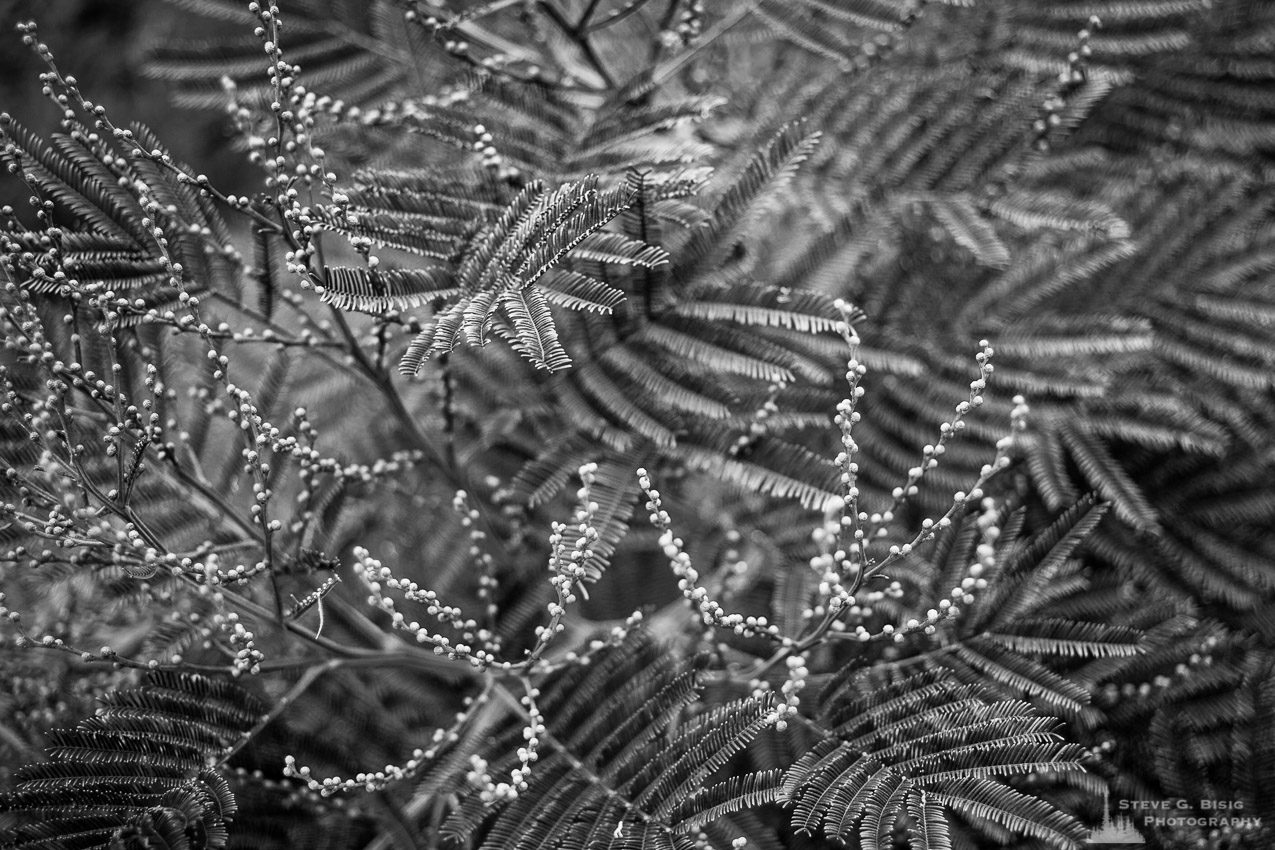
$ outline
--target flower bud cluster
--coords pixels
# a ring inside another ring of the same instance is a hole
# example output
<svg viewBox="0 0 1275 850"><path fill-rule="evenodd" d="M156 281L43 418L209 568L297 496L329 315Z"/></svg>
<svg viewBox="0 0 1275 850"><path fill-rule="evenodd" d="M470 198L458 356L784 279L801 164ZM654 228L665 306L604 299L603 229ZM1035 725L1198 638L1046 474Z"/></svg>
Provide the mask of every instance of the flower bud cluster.
<svg viewBox="0 0 1275 850"><path fill-rule="evenodd" d="M1223 640L1216 634L1211 634L1201 640L1189 656L1175 664L1171 672L1158 674L1148 681L1136 682L1126 681L1120 684L1110 682L1100 687L1094 687L1097 693L1107 705L1115 705L1124 700L1153 697L1163 699L1162 694L1172 688L1199 688L1199 677L1207 675L1208 669L1214 667L1216 654Z"/></svg>
<svg viewBox="0 0 1275 850"><path fill-rule="evenodd" d="M501 641L493 629L499 610L494 598L498 587L494 560L485 545L487 534L481 527L481 512L469 502L468 494L463 490L458 490L453 497L453 508L459 516L461 524L468 532L469 540L468 553L478 572L478 584L476 595L484 607L485 626L476 632L477 639L486 643L493 653L499 652Z"/></svg>
<svg viewBox="0 0 1275 850"><path fill-rule="evenodd" d="M637 469L639 484L647 498L646 506L651 524L661 531L659 543L678 582L679 590L705 626L729 629L739 635L765 638L778 641L783 639L778 625L769 622L765 616L745 615L726 611L722 605L711 597L707 589L699 583L699 574L692 564L690 556L685 552L683 541L674 535L671 528L671 518L662 505L660 493L654 488L646 469Z"/></svg>
<svg viewBox="0 0 1275 850"><path fill-rule="evenodd" d="M331 193L336 176L325 170L326 153L314 143L313 134L317 117L316 98L299 82L300 68L286 60L280 45L280 37L283 26L278 5L250 2L249 11L259 20L254 32L267 59L266 74L275 94L268 107L273 124L263 130L264 135L248 132L246 136L250 160L262 166L266 173L265 186L275 192L281 209L297 210L297 185L321 181ZM242 132L254 120L251 112L245 113L244 108L234 103L230 108Z"/></svg>
<svg viewBox="0 0 1275 850"><path fill-rule="evenodd" d="M788 720L799 714L800 693L806 686L809 672L807 655L795 652L785 659L786 677L781 687L782 702L774 708L774 727L781 731L786 728Z"/></svg>
<svg viewBox="0 0 1275 850"><path fill-rule="evenodd" d="M390 615L392 627L412 634L417 642L433 644L435 654L466 661L475 667L483 669L493 666L509 666L498 661L491 647L478 640L478 622L464 616L460 608L442 603L434 591L421 588L415 582L398 579L389 568L376 559L364 547L355 547L354 552L355 560L353 571L369 591L368 604L381 609ZM459 639L454 640L445 635L432 632L418 621L409 621L397 609L392 599L383 593L383 587L399 591L404 598L425 607L426 613L442 624L450 626L460 632Z"/></svg>
<svg viewBox="0 0 1275 850"><path fill-rule="evenodd" d="M239 675L245 673L255 674L260 672L260 664L264 659L264 655L256 648L255 639L255 634L246 628L239 620L238 614L231 612L225 615L225 627L229 632L229 642L236 651L232 662L234 675Z"/></svg>
<svg viewBox="0 0 1275 850"><path fill-rule="evenodd" d="M984 392L994 369L992 362L994 350L987 339L981 339L978 344L979 350L975 357L979 373L969 385L969 395L967 399L957 404L952 417L940 424L938 440L934 443L923 446L921 463L909 469L906 481L891 492L893 503L888 509L871 518L869 536L878 535L907 501L919 492L919 487L927 473L938 467L941 457L945 454L947 444L958 434L966 428L965 418L975 409L985 404ZM907 554L898 552L892 548L890 554Z"/></svg>
<svg viewBox="0 0 1275 850"><path fill-rule="evenodd" d="M310 421L306 407L297 407L292 414L293 428L297 433L272 439L270 447L273 452L286 455L296 462L296 475L301 486L295 497L296 507L287 526L290 533L298 538L303 538L309 529L320 520L319 496L323 491L325 478L336 479L343 484L370 484L393 479L403 472L416 466L424 457L424 452L418 449L397 451L387 458L380 458L370 463L347 463L321 454L316 447L318 434Z"/></svg>
<svg viewBox="0 0 1275 850"><path fill-rule="evenodd" d="M297 619L312 607L318 608L318 626L315 633L316 638L320 637L324 624L324 615L323 600L336 586L341 580L339 575L333 575L322 583L321 585L299 600L294 599L294 606L286 615L291 619Z"/></svg>
<svg viewBox="0 0 1275 850"><path fill-rule="evenodd" d="M507 781L496 781L489 775L487 761L476 754L470 757L471 770L467 774L467 782L478 791L479 798L485 805L492 806L513 800L529 787L528 781L532 772L532 766L538 759L542 739L547 733L543 715L539 711L536 700L540 692L524 679L525 694L518 700L527 715L528 720L522 731L524 744L515 751L519 763L511 770Z"/></svg>
<svg viewBox="0 0 1275 850"><path fill-rule="evenodd" d="M577 469L582 484L577 493L577 505L572 521L573 527L555 521L551 525L550 544L551 552L548 566L549 580L556 597L547 607L549 618L548 623L535 627L536 643L528 657L528 662L534 665L542 656L550 641L565 629L566 606L576 601L576 589L600 576L600 570L593 562L600 536L595 526L595 515L600 506L591 499L591 489L596 480L597 464L588 462Z"/></svg>
<svg viewBox="0 0 1275 850"><path fill-rule="evenodd" d="M833 462L839 469L840 494L825 501L823 522L811 532L819 553L810 559L810 568L819 578L817 602L803 613L803 618L825 617L849 605L868 565L866 531L862 524L866 516L859 510L858 463L854 460L859 448L854 436L854 427L862 417L855 407L866 392L861 384L868 367L858 359L860 340L853 323L859 312L844 299L837 299L833 305L842 316L838 329L850 353L845 374L848 393L837 405L834 423L840 431L840 449Z"/></svg>
<svg viewBox="0 0 1275 850"><path fill-rule="evenodd" d="M1067 66L1059 72L1057 79L1060 89L1051 93L1044 99L1041 116L1033 121L1032 127L1035 138L1033 144L1038 151L1045 152L1051 148L1050 133L1064 124L1063 111L1066 106L1066 96L1085 84L1089 78L1088 61L1092 55L1091 39L1094 31L1102 26L1102 20L1096 15L1090 15L1087 26L1076 32L1077 47L1067 55Z"/></svg>
<svg viewBox="0 0 1275 850"><path fill-rule="evenodd" d="M773 426L773 420L780 414L780 408L776 400L779 393L783 388L783 384L775 383L770 386L768 398L754 411L748 426L747 430L738 435L727 451L734 457L744 455L755 445L757 441L771 430Z"/></svg>
<svg viewBox="0 0 1275 850"><path fill-rule="evenodd" d="M857 520L872 529L868 537L881 537L888 532L888 525L928 470L935 468L946 444L965 427L964 417L984 403L983 392L993 368L990 361L994 352L986 340L981 340L979 353L976 358L979 365L979 375L970 385L970 398L956 405L954 418L941 424L938 443L923 447L923 464L909 471L908 483L893 492L894 501L889 509L875 514L859 513ZM991 462L983 465L971 490L954 492L950 508L937 519L928 517L922 520L919 531L908 541L889 545L885 557L874 561L872 569L874 574L900 559L908 557L916 547L951 527L953 518L971 503L979 503L985 498L983 488L994 475L1011 465L1014 440L1010 437L997 442L997 454ZM1012 426L1020 428L1027 411L1019 396L1016 401Z"/></svg>
<svg viewBox="0 0 1275 850"><path fill-rule="evenodd" d="M636 629L642 626L645 617L639 609L631 613L620 623L611 627L603 636L593 638L588 642L584 651L568 650L560 655L558 660L552 662L547 659L542 659L529 669L536 674L550 673L567 666L589 666L595 656L607 649L622 645Z"/></svg>
<svg viewBox="0 0 1275 850"><path fill-rule="evenodd" d="M556 80L538 62L535 53L515 49L507 43L502 45L484 44L481 55L471 49L472 44L465 36L461 28L465 24L515 4L506 2L489 2L469 4L467 8L452 11L444 9L442 3L426 2L423 9L421 0L405 0L404 20L409 24L418 26L452 57L473 67L481 75L495 75L524 83L543 83L552 79L553 84L565 88L573 87L574 82L568 74ZM518 176L518 170L508 166L511 171L510 178ZM587 21L579 23L582 30Z"/></svg>
<svg viewBox="0 0 1275 850"><path fill-rule="evenodd" d="M916 548L952 526L953 518L973 503L983 502L988 516L983 526L984 539L978 549L980 558L994 558L994 543L999 527L994 505L985 500L983 488L991 477L1009 465L1015 441L1012 436L998 442L994 461L984 465L970 492L956 491L950 508L939 518L925 518L910 540L888 543L883 557L872 552L877 542L889 536L892 523L909 498L917 494L927 472L937 467L948 443L965 428L965 417L985 403L983 395L992 372L994 351L987 340L981 340L976 358L978 373L969 386L969 397L955 406L952 417L940 425L938 440L923 448L921 463L909 470L906 482L892 491L892 502L882 511L861 510L854 427L861 419L856 407L864 392L861 382L868 369L858 358L859 339L852 326L858 312L841 299L834 304L844 317L838 328L850 351L845 376L850 393L838 405L834 422L840 430L841 449L834 461L840 472L841 493L825 500L822 522L811 531L818 552L808 563L817 580L811 602L800 612L805 628L798 637L778 636L782 648L752 671L754 679L781 659L790 665L783 704L795 709L801 685L804 653L830 637L864 642L881 640L901 644L911 634L935 635L940 623L959 615L968 593L979 588L979 576L968 577L968 587L955 588L953 598L939 600L921 616L903 607L904 589L896 579L883 586L864 587L866 579L879 575L890 565L913 556ZM680 577L686 576L689 560L681 550L681 541L668 533L668 516L648 494L652 523L667 533L660 540ZM1026 401L1017 396L1011 419L1014 434L1026 429Z"/></svg>
<svg viewBox="0 0 1275 850"><path fill-rule="evenodd" d="M986 589L989 578L997 567L997 542L1000 538L1002 517L999 505L993 498L983 497L980 506L980 512L974 523L979 532L979 540L975 549L975 559L968 567L960 585L951 589L950 597L953 603L968 606L974 603L976 593Z"/></svg>
<svg viewBox="0 0 1275 850"><path fill-rule="evenodd" d="M261 527L266 557L251 568L238 568L229 580L240 581L255 574L273 571L271 537L283 525L268 516L270 466L265 457L271 442L278 439L279 431L261 417L247 392L230 383L227 372L230 359L214 346L215 331L199 318L198 299L186 289L185 269L172 253L169 239L180 235L179 223L168 219L175 208L160 205L145 181L126 175L127 163L122 157L113 161L121 174L120 185L133 193L144 215L140 223L153 240L158 257L169 275L167 284L178 291L177 300L188 313L179 319L173 313L172 320L178 328L195 330L206 342L211 377L223 385L230 403L220 408L226 417L240 428L246 445L242 451L246 469L253 477L251 522ZM161 459L175 460L175 445L166 441L155 404L168 394L153 364L145 377L145 389L152 397L142 400L143 415L127 414L137 408L126 407L126 415L107 434L106 454L113 457L128 449L133 457L126 476L121 476L120 486L105 495L107 500L125 500L143 467L146 448L154 446ZM115 140L134 152L174 171L178 181L199 185L201 194L208 194L207 177L191 178L172 163L171 157L161 150L145 151L138 145L132 132L111 126L103 111L82 98L72 78L62 78L55 68L48 75L63 89L62 99L78 98L80 107L96 117L97 130L109 130ZM110 326L120 320L128 305L105 290L96 296ZM104 165L112 162L104 146L102 152ZM117 411L124 403L115 390ZM124 436L131 435L131 444L125 445ZM118 343L112 336L109 340L113 348ZM75 114L68 109L68 122ZM154 319L154 310L145 315Z"/></svg>
<svg viewBox="0 0 1275 850"><path fill-rule="evenodd" d="M576 585L599 577L600 573L593 561L595 548L599 540L599 534L595 526L595 515L599 507L591 498L591 489L596 480L597 464L588 462L577 470L582 483L576 494L577 506L572 519L574 533L571 540L567 539L568 527L561 523L554 523L555 531L550 540L552 549L549 567L551 583L564 602L575 601L573 589Z"/></svg>
<svg viewBox="0 0 1275 850"><path fill-rule="evenodd" d="M469 701L463 711L457 713L452 724L447 728L439 728L434 730L429 747L415 749L410 758L400 765L387 765L381 770L360 773L348 778L332 776L321 779L315 778L310 767L297 764L296 757L287 754L282 770L284 776L302 781L309 790L326 797L339 793L360 790L371 792L381 790L392 784L412 777L424 766L436 759L451 746L460 740L462 729L471 722L471 718L490 701L490 691L484 691Z"/></svg>
<svg viewBox="0 0 1275 850"><path fill-rule="evenodd" d="M703 31L704 17L704 5L703 0L691 0L683 9L678 16L675 24L672 28L662 31L659 35L660 43L667 48L679 48L691 46L698 40Z"/></svg>
<svg viewBox="0 0 1275 850"><path fill-rule="evenodd" d="M1000 439L996 445L998 452L1002 454L1009 455L1015 448L1016 442L1027 430L1029 425L1028 420L1030 413L1030 407L1023 395L1015 395L1012 400L1013 406L1010 413L1011 427L1010 434Z"/></svg>

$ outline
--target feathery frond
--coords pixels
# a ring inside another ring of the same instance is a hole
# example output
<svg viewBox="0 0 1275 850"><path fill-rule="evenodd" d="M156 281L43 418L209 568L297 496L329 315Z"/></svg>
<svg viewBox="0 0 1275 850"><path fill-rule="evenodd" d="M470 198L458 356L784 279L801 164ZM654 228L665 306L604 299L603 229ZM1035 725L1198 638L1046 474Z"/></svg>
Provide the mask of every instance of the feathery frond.
<svg viewBox="0 0 1275 850"><path fill-rule="evenodd" d="M783 799L792 806L794 827L807 832L823 832L844 842L856 835L864 848L891 847L893 829L902 825L912 842L936 841L919 846L941 848L948 829L935 821L944 809L976 823L984 818L1014 834L1026 835L1054 847L1079 848L1086 831L1076 819L1038 797L1018 791L1004 780L1027 773L1081 771L1081 748L1063 742L1055 719L1038 715L1027 703L991 700L981 689L956 683L949 675L930 673L895 678L863 670L844 673L832 696L821 704L820 720L832 734L804 755L785 773ZM904 826L899 815L919 807L927 816Z"/></svg>
<svg viewBox="0 0 1275 850"><path fill-rule="evenodd" d="M8 821L0 842L12 848L151 846L152 841L176 848L219 848L228 846L228 825L236 813L235 799L219 766L266 709L234 684L187 674L153 673L142 688L109 693L95 717L81 722L75 729L51 733L50 761L18 770L15 789L0 798L0 816Z"/></svg>
<svg viewBox="0 0 1275 850"><path fill-rule="evenodd" d="M549 720L545 734L548 749L536 764L530 788L514 801L487 812L473 795L450 821L448 831L458 838L480 829L480 848L514 848L551 846L680 848L694 846L694 834L718 817L774 800L779 785L777 772L747 774L720 781L709 781L762 730L771 707L763 700L732 701L684 722L674 722L699 691L695 673L672 662L658 645L647 638L637 638L597 656L589 667L567 674L543 687L539 705ZM507 732L497 737L496 754L511 737Z"/></svg>

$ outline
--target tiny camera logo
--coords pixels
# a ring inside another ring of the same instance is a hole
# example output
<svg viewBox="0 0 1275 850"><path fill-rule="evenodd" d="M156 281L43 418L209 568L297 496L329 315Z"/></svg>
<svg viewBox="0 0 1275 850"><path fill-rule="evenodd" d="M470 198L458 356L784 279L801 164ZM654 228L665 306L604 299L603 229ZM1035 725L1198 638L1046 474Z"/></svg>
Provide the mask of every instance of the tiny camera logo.
<svg viewBox="0 0 1275 850"><path fill-rule="evenodd" d="M1122 814L1113 819L1107 792L1104 788L1104 817L1100 826L1090 832L1086 842L1090 845L1112 845L1116 844L1129 845L1140 845L1145 844L1145 840L1128 815Z"/></svg>

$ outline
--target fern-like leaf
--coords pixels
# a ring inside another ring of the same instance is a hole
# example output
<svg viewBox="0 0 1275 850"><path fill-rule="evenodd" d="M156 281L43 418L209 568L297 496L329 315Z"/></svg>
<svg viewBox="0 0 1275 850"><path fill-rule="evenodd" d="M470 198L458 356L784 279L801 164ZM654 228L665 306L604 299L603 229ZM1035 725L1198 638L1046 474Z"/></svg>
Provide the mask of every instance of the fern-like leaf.
<svg viewBox="0 0 1275 850"><path fill-rule="evenodd" d="M414 374L429 356L450 351L463 342L482 345L502 309L513 325L511 333L519 351L538 367L552 370L564 368L570 361L558 341L546 300L541 295L526 297L523 293L557 268L577 249L589 250L591 238L632 202L623 190L598 190L595 177L550 191L537 182L528 186L510 203L499 218L479 233L463 252L454 276L462 296L413 340L399 367L405 374ZM663 251L614 235L596 240L597 261L621 261L652 268L667 260ZM597 296L607 292L600 280L596 286L575 285L575 289Z"/></svg>
<svg viewBox="0 0 1275 850"><path fill-rule="evenodd" d="M326 285L320 294L325 301L341 309L377 313L390 309L403 310L422 306L436 300L456 295L461 290L455 284L447 270L442 268L373 270L347 267L328 267L325 274Z"/></svg>
<svg viewBox="0 0 1275 850"><path fill-rule="evenodd" d="M675 719L699 692L696 674L676 664L652 641L640 636L598 655L588 667L571 670L545 686L539 702L547 720L546 744L526 790L515 800L489 812L472 796L449 821L446 831L459 837L484 824L483 850L510 850L556 846L600 848L691 848L697 831L719 817L775 800L780 776L774 771L739 775L719 781L709 780L765 726L771 709L765 700L732 701L674 726ZM519 730L512 728L497 737L496 752Z"/></svg>
<svg viewBox="0 0 1275 850"><path fill-rule="evenodd" d="M1012 789L1003 779L1038 771L1081 771L1082 748L1063 742L1055 719L1042 716L1024 702L995 700L979 687L956 683L947 672L934 672L897 678L870 669L847 674L821 706L820 719L830 735L801 757L786 771L782 798L793 807L793 825L802 832L822 832L845 841L857 833L863 848L892 847L891 833L906 810L922 814L906 825L911 845L924 848L951 846L947 827L938 823L940 809L985 818L1013 833L1028 835L1055 847L1078 848L1085 831L1076 819L1042 799Z"/></svg>
<svg viewBox="0 0 1275 850"><path fill-rule="evenodd" d="M75 729L51 732L50 761L18 770L14 789L0 798L0 845L17 850L44 848L136 848L156 846L201 850L228 846L228 824L236 813L235 799L219 767L243 734L258 722L265 708L235 684L188 674L152 673L141 688L107 694L97 715L81 722Z"/></svg>
<svg viewBox="0 0 1275 850"><path fill-rule="evenodd" d="M967 198L959 196L947 197L940 196L926 199L925 206L933 215L957 244L969 250L978 262L989 267L1000 268L1008 266L1010 261L1009 251L997 234L992 224L985 219L981 211Z"/></svg>

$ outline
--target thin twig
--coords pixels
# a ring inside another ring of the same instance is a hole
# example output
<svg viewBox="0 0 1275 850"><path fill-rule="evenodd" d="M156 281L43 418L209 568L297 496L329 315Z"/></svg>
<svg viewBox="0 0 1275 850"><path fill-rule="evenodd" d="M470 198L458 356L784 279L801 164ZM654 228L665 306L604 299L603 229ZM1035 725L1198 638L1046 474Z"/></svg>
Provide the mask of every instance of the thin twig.
<svg viewBox="0 0 1275 850"><path fill-rule="evenodd" d="M729 13L706 30L691 47L662 61L653 70L650 78L652 86L658 86L667 80L701 51L745 19L755 8L761 0L749 0L732 9Z"/></svg>
<svg viewBox="0 0 1275 850"><path fill-rule="evenodd" d="M602 80L606 89L614 89L616 85L614 78L606 68L581 25L574 25L548 0L540 0L538 5L555 25L580 49L585 58Z"/></svg>

